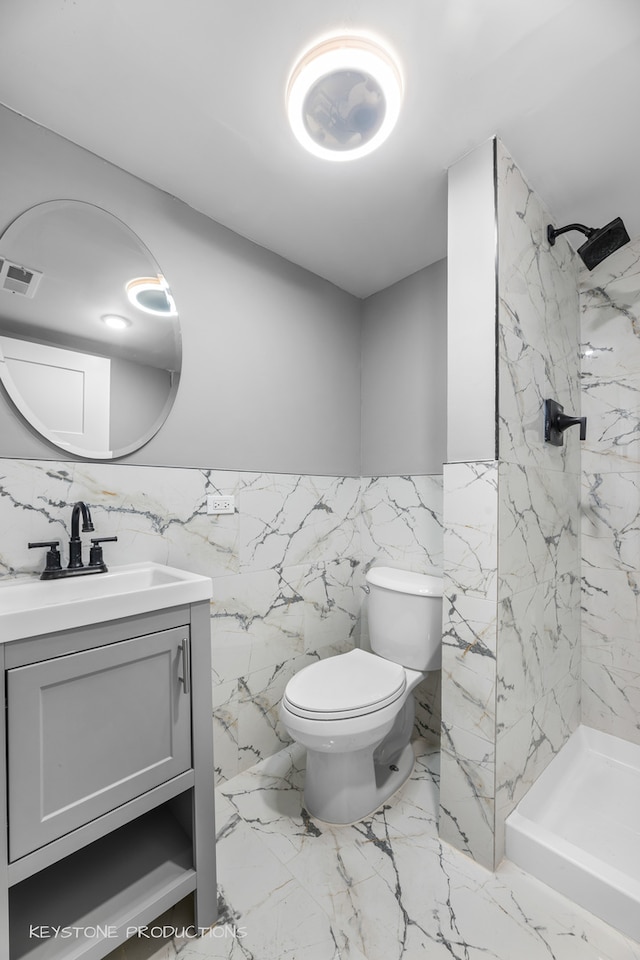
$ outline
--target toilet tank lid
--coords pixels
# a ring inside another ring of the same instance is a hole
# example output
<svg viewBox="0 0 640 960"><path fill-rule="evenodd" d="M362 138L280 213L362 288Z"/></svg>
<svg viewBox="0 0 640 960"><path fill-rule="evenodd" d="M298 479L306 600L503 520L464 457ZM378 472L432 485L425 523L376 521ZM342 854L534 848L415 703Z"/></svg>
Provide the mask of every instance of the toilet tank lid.
<svg viewBox="0 0 640 960"><path fill-rule="evenodd" d="M443 593L443 579L437 576L402 570L388 567L381 566L371 568L366 575L367 582L374 585L398 592L407 593L416 595L441 597Z"/></svg>

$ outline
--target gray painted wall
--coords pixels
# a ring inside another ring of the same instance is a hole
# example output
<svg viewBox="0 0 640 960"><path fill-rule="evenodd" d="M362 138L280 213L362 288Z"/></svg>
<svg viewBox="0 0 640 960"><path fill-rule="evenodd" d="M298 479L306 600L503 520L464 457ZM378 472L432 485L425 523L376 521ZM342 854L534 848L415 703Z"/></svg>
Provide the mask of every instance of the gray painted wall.
<svg viewBox="0 0 640 960"><path fill-rule="evenodd" d="M412 275L363 302L362 350L362 476L421 475L441 474L446 455L446 363L447 311L446 304L447 262L442 260Z"/></svg>
<svg viewBox="0 0 640 960"><path fill-rule="evenodd" d="M7 109L0 106L0 232L28 207L52 199L77 199L96 204L123 220L149 248L169 281L180 312L183 342L183 371L176 403L164 427L145 447L125 459L129 463L297 474L387 476L440 474L445 457L446 363L446 262L441 260L363 302L228 230L166 194ZM0 392L0 456L58 460L62 454L35 435Z"/></svg>
<svg viewBox="0 0 640 960"><path fill-rule="evenodd" d="M110 366L110 400L109 423L110 428L109 441L111 450L125 449L131 443L131 438L144 436L150 426L157 421L157 412L164 408L171 385L171 375L168 371L144 364L113 357Z"/></svg>
<svg viewBox="0 0 640 960"><path fill-rule="evenodd" d="M183 374L177 400L165 426L143 449L127 457L127 462L171 466L180 465L269 472L341 475L359 475L360 413L360 301L329 283L234 234L179 201L7 109L0 106L0 232L29 206L52 199L79 199L101 206L127 223L152 252L171 286L181 317L183 341ZM60 459L60 452L32 434L4 397L0 395L0 456L21 458Z"/></svg>

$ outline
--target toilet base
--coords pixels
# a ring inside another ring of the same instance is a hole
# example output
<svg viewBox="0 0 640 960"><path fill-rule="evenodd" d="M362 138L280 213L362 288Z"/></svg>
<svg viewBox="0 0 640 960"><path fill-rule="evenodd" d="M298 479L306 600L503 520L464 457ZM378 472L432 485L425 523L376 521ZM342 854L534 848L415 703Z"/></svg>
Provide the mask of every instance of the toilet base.
<svg viewBox="0 0 640 960"><path fill-rule="evenodd" d="M308 750L304 797L306 810L315 818L328 823L345 825L357 822L371 815L402 786L412 773L414 762L413 747L409 742L396 756L381 763L375 763L372 748L338 755Z"/></svg>

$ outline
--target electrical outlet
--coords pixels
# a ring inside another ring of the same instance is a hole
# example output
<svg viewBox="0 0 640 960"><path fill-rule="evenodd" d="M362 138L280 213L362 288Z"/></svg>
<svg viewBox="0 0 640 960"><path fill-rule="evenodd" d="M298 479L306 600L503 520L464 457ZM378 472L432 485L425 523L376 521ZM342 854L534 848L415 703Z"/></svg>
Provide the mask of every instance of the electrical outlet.
<svg viewBox="0 0 640 960"><path fill-rule="evenodd" d="M213 495L211 494L207 496L207 514L233 514L235 511L235 497L232 495Z"/></svg>

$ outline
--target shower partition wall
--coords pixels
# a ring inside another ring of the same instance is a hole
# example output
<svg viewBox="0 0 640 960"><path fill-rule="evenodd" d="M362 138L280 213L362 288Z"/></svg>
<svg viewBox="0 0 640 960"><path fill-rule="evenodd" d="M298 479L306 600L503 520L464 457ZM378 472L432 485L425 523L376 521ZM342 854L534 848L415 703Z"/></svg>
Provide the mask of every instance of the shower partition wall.
<svg viewBox="0 0 640 960"><path fill-rule="evenodd" d="M551 395L573 412L579 409L579 322L576 258L565 241L549 246L545 231L551 217L499 140L491 140L457 163L449 172L449 423L448 460L444 473L444 566L445 582L442 708L441 836L491 869L503 858L505 818L578 725L580 696L579 550L579 438L569 434L562 449L543 443L543 399Z"/></svg>

